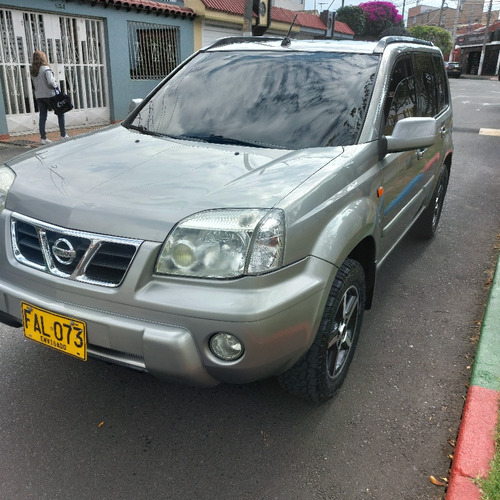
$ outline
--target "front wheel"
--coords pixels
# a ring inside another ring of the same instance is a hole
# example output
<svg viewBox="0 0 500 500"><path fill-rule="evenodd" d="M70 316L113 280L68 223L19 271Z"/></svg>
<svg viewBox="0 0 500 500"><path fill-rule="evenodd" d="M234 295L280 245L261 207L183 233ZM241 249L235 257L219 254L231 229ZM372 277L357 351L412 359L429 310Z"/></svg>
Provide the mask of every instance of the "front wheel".
<svg viewBox="0 0 500 500"><path fill-rule="evenodd" d="M329 294L318 332L312 345L305 355L291 369L279 376L280 383L285 390L299 397L318 403L326 401L334 396L344 381L355 350L361 327L365 304L366 289L364 272L362 266L358 262L348 258L338 271Z"/></svg>

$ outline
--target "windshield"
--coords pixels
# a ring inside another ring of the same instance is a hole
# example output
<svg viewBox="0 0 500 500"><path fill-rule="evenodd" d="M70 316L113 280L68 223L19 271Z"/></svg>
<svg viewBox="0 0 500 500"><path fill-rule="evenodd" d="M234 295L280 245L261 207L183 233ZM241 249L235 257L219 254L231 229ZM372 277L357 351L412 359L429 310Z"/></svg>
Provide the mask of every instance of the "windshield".
<svg viewBox="0 0 500 500"><path fill-rule="evenodd" d="M242 144L270 148L296 149L355 144L362 126L371 94L379 56L360 54L312 53L298 52L284 53L268 52L207 52L196 57L163 85L137 114L129 126L150 134L220 143Z"/></svg>

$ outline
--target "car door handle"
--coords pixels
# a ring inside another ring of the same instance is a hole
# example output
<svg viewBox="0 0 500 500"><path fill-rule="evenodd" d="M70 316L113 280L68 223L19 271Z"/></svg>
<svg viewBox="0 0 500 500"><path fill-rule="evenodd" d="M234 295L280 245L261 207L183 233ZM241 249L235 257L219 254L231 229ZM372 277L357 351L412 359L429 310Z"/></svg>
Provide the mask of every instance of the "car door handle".
<svg viewBox="0 0 500 500"><path fill-rule="evenodd" d="M423 148L416 151L417 157L418 160L422 159L424 155L427 150L427 148Z"/></svg>
<svg viewBox="0 0 500 500"><path fill-rule="evenodd" d="M447 126L443 126L442 128L441 126L440 133L442 138L446 135L448 131L446 127Z"/></svg>

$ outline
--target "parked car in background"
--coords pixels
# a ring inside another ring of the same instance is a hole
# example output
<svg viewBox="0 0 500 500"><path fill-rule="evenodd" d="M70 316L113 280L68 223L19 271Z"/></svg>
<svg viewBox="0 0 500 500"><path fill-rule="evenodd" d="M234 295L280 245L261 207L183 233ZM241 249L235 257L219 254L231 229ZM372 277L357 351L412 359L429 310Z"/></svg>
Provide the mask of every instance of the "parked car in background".
<svg viewBox="0 0 500 500"><path fill-rule="evenodd" d="M447 62L446 65L446 71L449 78L460 78L461 74L462 74L462 70L461 66L459 62Z"/></svg>
<svg viewBox="0 0 500 500"><path fill-rule="evenodd" d="M452 106L442 53L428 41L389 36L377 42L300 40L242 37L221 40L200 51L173 71L120 125L27 153L0 167L0 321L23 328L25 337L83 361L88 355L148 372L164 379L207 386L219 383L246 383L277 375L283 387L295 395L316 402L326 401L338 391L349 369L361 328L364 310L371 307L377 272L396 245L413 226L424 239L433 237L438 226L452 164Z"/></svg>

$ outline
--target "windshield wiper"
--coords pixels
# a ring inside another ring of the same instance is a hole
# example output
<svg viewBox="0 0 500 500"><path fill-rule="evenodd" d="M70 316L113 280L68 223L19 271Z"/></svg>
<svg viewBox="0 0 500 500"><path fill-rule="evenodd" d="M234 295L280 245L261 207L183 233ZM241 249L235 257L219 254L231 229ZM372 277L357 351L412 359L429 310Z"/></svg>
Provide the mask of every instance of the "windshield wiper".
<svg viewBox="0 0 500 500"><path fill-rule="evenodd" d="M174 135L164 134L148 130L148 129L141 125L128 125L127 128L139 131L143 134L160 137L183 140L192 140L202 142L217 144L228 144L264 148L269 147L265 145L249 141L245 141L237 139L214 134L206 135Z"/></svg>
<svg viewBox="0 0 500 500"><path fill-rule="evenodd" d="M142 134L160 137L161 137L165 136L163 134L146 129L144 126L138 125L140 126L134 125L128 125L128 127L127 128L141 132Z"/></svg>
<svg viewBox="0 0 500 500"><path fill-rule="evenodd" d="M184 139L193 140L210 143L219 144L229 144L245 146L257 147L264 148L268 146L257 143L249 141L245 141L238 139L223 136L221 135L211 134L209 135L182 135L177 137L180 139Z"/></svg>

